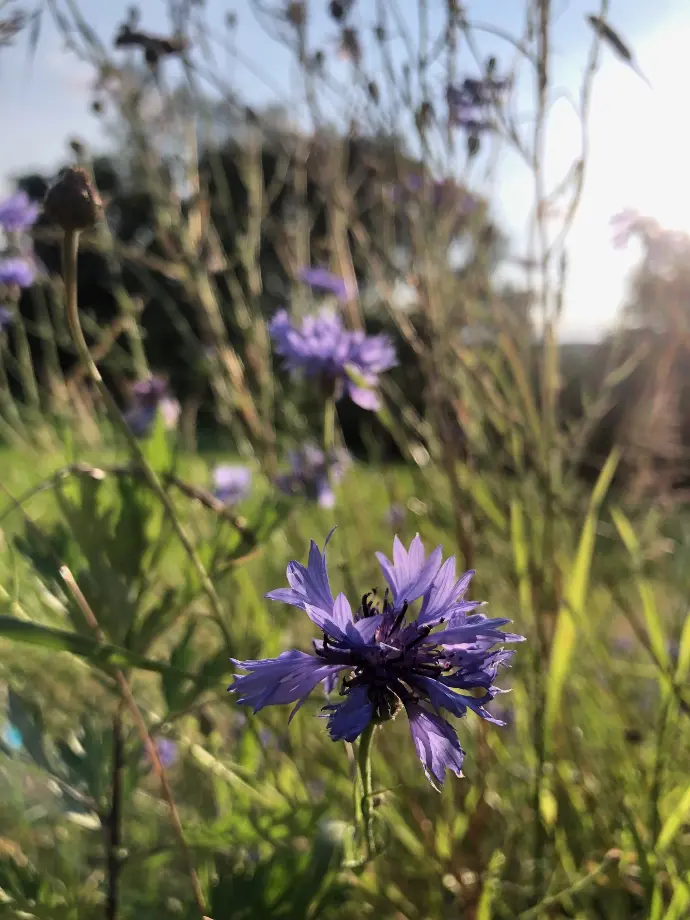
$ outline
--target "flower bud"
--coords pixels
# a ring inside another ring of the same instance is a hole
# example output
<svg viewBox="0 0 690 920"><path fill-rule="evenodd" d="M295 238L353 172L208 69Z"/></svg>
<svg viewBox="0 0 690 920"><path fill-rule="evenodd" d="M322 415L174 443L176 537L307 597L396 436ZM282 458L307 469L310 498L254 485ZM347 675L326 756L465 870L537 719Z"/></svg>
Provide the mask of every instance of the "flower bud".
<svg viewBox="0 0 690 920"><path fill-rule="evenodd" d="M79 231L87 229L95 225L102 213L102 203L86 172L78 167L65 170L47 192L44 202L44 211L49 220L66 231Z"/></svg>

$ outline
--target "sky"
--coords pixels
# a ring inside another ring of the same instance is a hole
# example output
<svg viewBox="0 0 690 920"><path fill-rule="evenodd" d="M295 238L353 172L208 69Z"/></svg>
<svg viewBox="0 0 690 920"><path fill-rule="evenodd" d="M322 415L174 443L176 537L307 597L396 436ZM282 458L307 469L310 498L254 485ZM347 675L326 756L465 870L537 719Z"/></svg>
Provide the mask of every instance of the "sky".
<svg viewBox="0 0 690 920"><path fill-rule="evenodd" d="M680 74L690 46L690 6L671 0L612 0L608 19L628 42L653 89L607 50L596 81L588 128L589 144L585 189L568 244L570 275L566 290L562 334L566 339L591 340L607 330L625 296L628 275L638 255L634 248L618 251L611 246L610 217L626 208L633 208L671 229L690 232L690 183L686 180L690 157L690 134L686 126L687 92ZM30 60L25 34L10 49L0 49L0 124L5 132L0 147L0 193L10 192L12 177L32 170L51 171L66 160L68 138L79 137L95 151L106 147L99 120L90 113L92 70L67 50L48 15L43 18L37 53ZM237 56L220 55L217 64L242 97L255 106L290 99L297 76L288 54L270 38L251 12L249 0L234 3L239 23L236 34ZM532 178L515 153L501 147L496 167L488 178L478 176L479 190L488 193L493 212L510 235L517 254L523 249L533 197ZM553 33L553 84L575 97L592 36L584 15L596 12L596 0L552 0L557 19ZM579 123L564 95L551 106L546 154L547 176L554 186L580 152ZM478 0L465 4L469 17L517 35L521 25L523 3L519 0ZM129 5L125 0L79 0L78 6L89 25L108 46ZM327 0L309 0L311 34L319 35L327 49L335 46L336 29L326 15ZM168 31L164 0L144 0L141 26L156 33ZM234 7L223 0L206 0L206 13L217 35L223 34L224 16ZM494 54L507 65L511 59L511 46L484 34L477 39L483 54ZM528 119L534 103L519 89L515 109ZM360 14L373 25L375 0L357 0ZM460 56L460 69L474 70L470 58ZM430 8L441 10L446 0L430 0ZM408 9L407 0L398 0L398 8Z"/></svg>

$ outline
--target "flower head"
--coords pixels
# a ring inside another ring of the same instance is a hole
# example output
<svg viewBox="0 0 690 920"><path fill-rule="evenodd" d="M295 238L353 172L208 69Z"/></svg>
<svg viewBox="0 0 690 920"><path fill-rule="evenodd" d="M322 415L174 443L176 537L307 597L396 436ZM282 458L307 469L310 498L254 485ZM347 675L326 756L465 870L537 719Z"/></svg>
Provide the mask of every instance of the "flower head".
<svg viewBox="0 0 690 920"><path fill-rule="evenodd" d="M290 495L301 495L325 508L332 508L336 502L332 486L340 481L351 463L350 453L343 449L334 449L327 455L313 444L307 444L289 454L291 470L276 477L276 484L281 491Z"/></svg>
<svg viewBox="0 0 690 920"><path fill-rule="evenodd" d="M496 103L509 86L509 80L486 77L482 79L466 78L460 86L449 84L446 90L446 100L451 124L464 128L470 132L478 133L487 130L493 126L490 116L491 105Z"/></svg>
<svg viewBox="0 0 690 920"><path fill-rule="evenodd" d="M160 738L155 741L156 751L161 764L165 770L174 765L178 757L178 747L174 740L167 738Z"/></svg>
<svg viewBox="0 0 690 920"><path fill-rule="evenodd" d="M277 354L283 357L288 370L301 371L308 377L318 377L340 398L346 394L360 407L374 411L380 406L377 388L379 375L397 364L394 347L387 335L367 335L362 331L349 331L345 329L339 316L323 308L316 316L307 316L299 328L292 322L285 309L277 312L271 321L269 329ZM348 374L349 368L357 373L357 383Z"/></svg>
<svg viewBox="0 0 690 920"><path fill-rule="evenodd" d="M32 202L24 191L20 190L0 203L0 228L9 233L16 233L26 230L34 224L38 216L39 206Z"/></svg>
<svg viewBox="0 0 690 920"><path fill-rule="evenodd" d="M340 701L323 706L332 740L354 741L368 725L386 722L404 707L415 747L429 781L436 787L444 782L446 768L460 776L464 754L454 729L441 712L462 718L469 708L486 720L503 725L484 708L500 691L493 683L499 668L514 654L496 646L503 642L521 641L523 637L500 631L510 620L473 613L481 604L463 600L473 574L471 570L456 580L454 556L443 562L440 545L427 557L418 534L407 549L395 537L392 562L380 553L376 555L389 587L380 603L374 603L371 592L364 595L355 613L343 593L333 598L324 553L312 540L307 568L293 560L286 569L289 588L274 590L265 596L302 609L322 632L322 639L314 641L314 655L296 650L284 651L278 658L235 662L247 673L236 676L229 690L237 695L240 703L252 706L255 713L267 705L297 703L290 719L320 682L332 691L341 676ZM422 600L415 617L410 615L410 605Z"/></svg>
<svg viewBox="0 0 690 920"><path fill-rule="evenodd" d="M313 291L335 295L340 300L345 302L351 299L354 295L343 278L323 268L315 267L306 267L301 269L297 276L299 281L310 286Z"/></svg>
<svg viewBox="0 0 690 920"><path fill-rule="evenodd" d="M17 256L0 259L0 284L9 287L15 286L21 288L26 288L31 286L34 280L35 274L34 268L29 259Z"/></svg>
<svg viewBox="0 0 690 920"><path fill-rule="evenodd" d="M13 312L6 307L0 305L0 332L2 332L6 327L10 325L13 319Z"/></svg>
<svg viewBox="0 0 690 920"><path fill-rule="evenodd" d="M214 493L219 500L228 505L234 504L244 498L251 489L252 473L249 468L237 465L222 465L215 468L213 473Z"/></svg>
<svg viewBox="0 0 690 920"><path fill-rule="evenodd" d="M176 426L180 408L178 402L168 396L167 382L164 378L157 376L152 376L144 380L137 382L132 389L132 395L129 407L125 414L125 419L134 433L140 437L148 434L155 420L157 414L160 409L167 428L171 429Z"/></svg>

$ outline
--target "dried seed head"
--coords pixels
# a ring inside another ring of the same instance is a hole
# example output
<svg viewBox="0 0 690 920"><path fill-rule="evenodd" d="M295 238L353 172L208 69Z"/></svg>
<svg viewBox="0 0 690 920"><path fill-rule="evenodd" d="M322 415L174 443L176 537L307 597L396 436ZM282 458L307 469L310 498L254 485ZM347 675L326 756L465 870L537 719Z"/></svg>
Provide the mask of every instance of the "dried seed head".
<svg viewBox="0 0 690 920"><path fill-rule="evenodd" d="M70 168L65 170L47 192L44 202L44 212L49 219L66 231L79 231L87 229L95 225L102 213L102 204L98 193L91 183L87 174L83 169Z"/></svg>

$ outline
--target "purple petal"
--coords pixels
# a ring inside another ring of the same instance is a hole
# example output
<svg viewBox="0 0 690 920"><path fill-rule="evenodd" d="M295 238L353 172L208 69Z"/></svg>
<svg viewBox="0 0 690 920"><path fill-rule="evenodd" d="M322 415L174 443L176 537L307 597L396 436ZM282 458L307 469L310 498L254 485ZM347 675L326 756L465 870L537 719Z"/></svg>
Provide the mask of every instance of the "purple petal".
<svg viewBox="0 0 690 920"><path fill-rule="evenodd" d="M444 709L456 717L464 717L468 708L487 721L501 726L505 723L495 718L484 708L483 703L490 701L492 695L488 693L481 699L455 692L440 681L427 677L416 676L414 681L415 685L420 686L428 693L429 699L436 710Z"/></svg>
<svg viewBox="0 0 690 920"><path fill-rule="evenodd" d="M415 747L428 779L437 791L444 781L446 769L449 769L458 776L462 776L462 767L464 755L453 727L439 716L410 701L406 701L405 706Z"/></svg>
<svg viewBox="0 0 690 920"><path fill-rule="evenodd" d="M429 591L425 596L417 621L419 625L433 625L443 618L447 620L453 615L458 613L455 603L466 591L474 574L474 570L470 570L462 575L460 579L455 582L455 557L450 557L443 565L434 580ZM478 601L470 610L480 605ZM465 605L463 609L468 609Z"/></svg>
<svg viewBox="0 0 690 920"><path fill-rule="evenodd" d="M325 665L322 659L297 650L291 650L282 653L278 658L260 660L232 661L239 666L250 673L236 676L228 691L238 694L238 703L252 706L255 713L267 705L275 705L304 701L318 683L327 680L343 669L343 665Z"/></svg>
<svg viewBox="0 0 690 920"><path fill-rule="evenodd" d="M267 599L283 601L306 611L306 606L309 605L328 614L332 612L334 601L329 584L325 551L321 553L316 543L312 539L309 554L308 564L306 568L296 561L290 562L287 568L287 578L291 590L278 589L265 595ZM333 531L326 540L327 544Z"/></svg>
<svg viewBox="0 0 690 920"><path fill-rule="evenodd" d="M423 544L418 533L411 543L409 551L406 551L397 536L394 540L393 555L393 564L381 553L375 553L384 575L390 586L396 608L405 602L410 603L426 593L437 575L442 559L442 546L437 547L426 561Z"/></svg>
<svg viewBox="0 0 690 920"><path fill-rule="evenodd" d="M315 290L335 294L342 302L351 299L349 290L347 285L343 278L325 269L317 267L304 267L298 274L298 280L308 285Z"/></svg>
<svg viewBox="0 0 690 920"><path fill-rule="evenodd" d="M328 719L328 730L332 740L354 742L371 722L373 707L368 694L368 689L365 685L353 688L342 703L326 706L323 710L331 710Z"/></svg>
<svg viewBox="0 0 690 920"><path fill-rule="evenodd" d="M375 389L370 389L357 386L348 380L347 389L348 394L353 402L361 408L368 411L378 411L381 405L378 393Z"/></svg>

